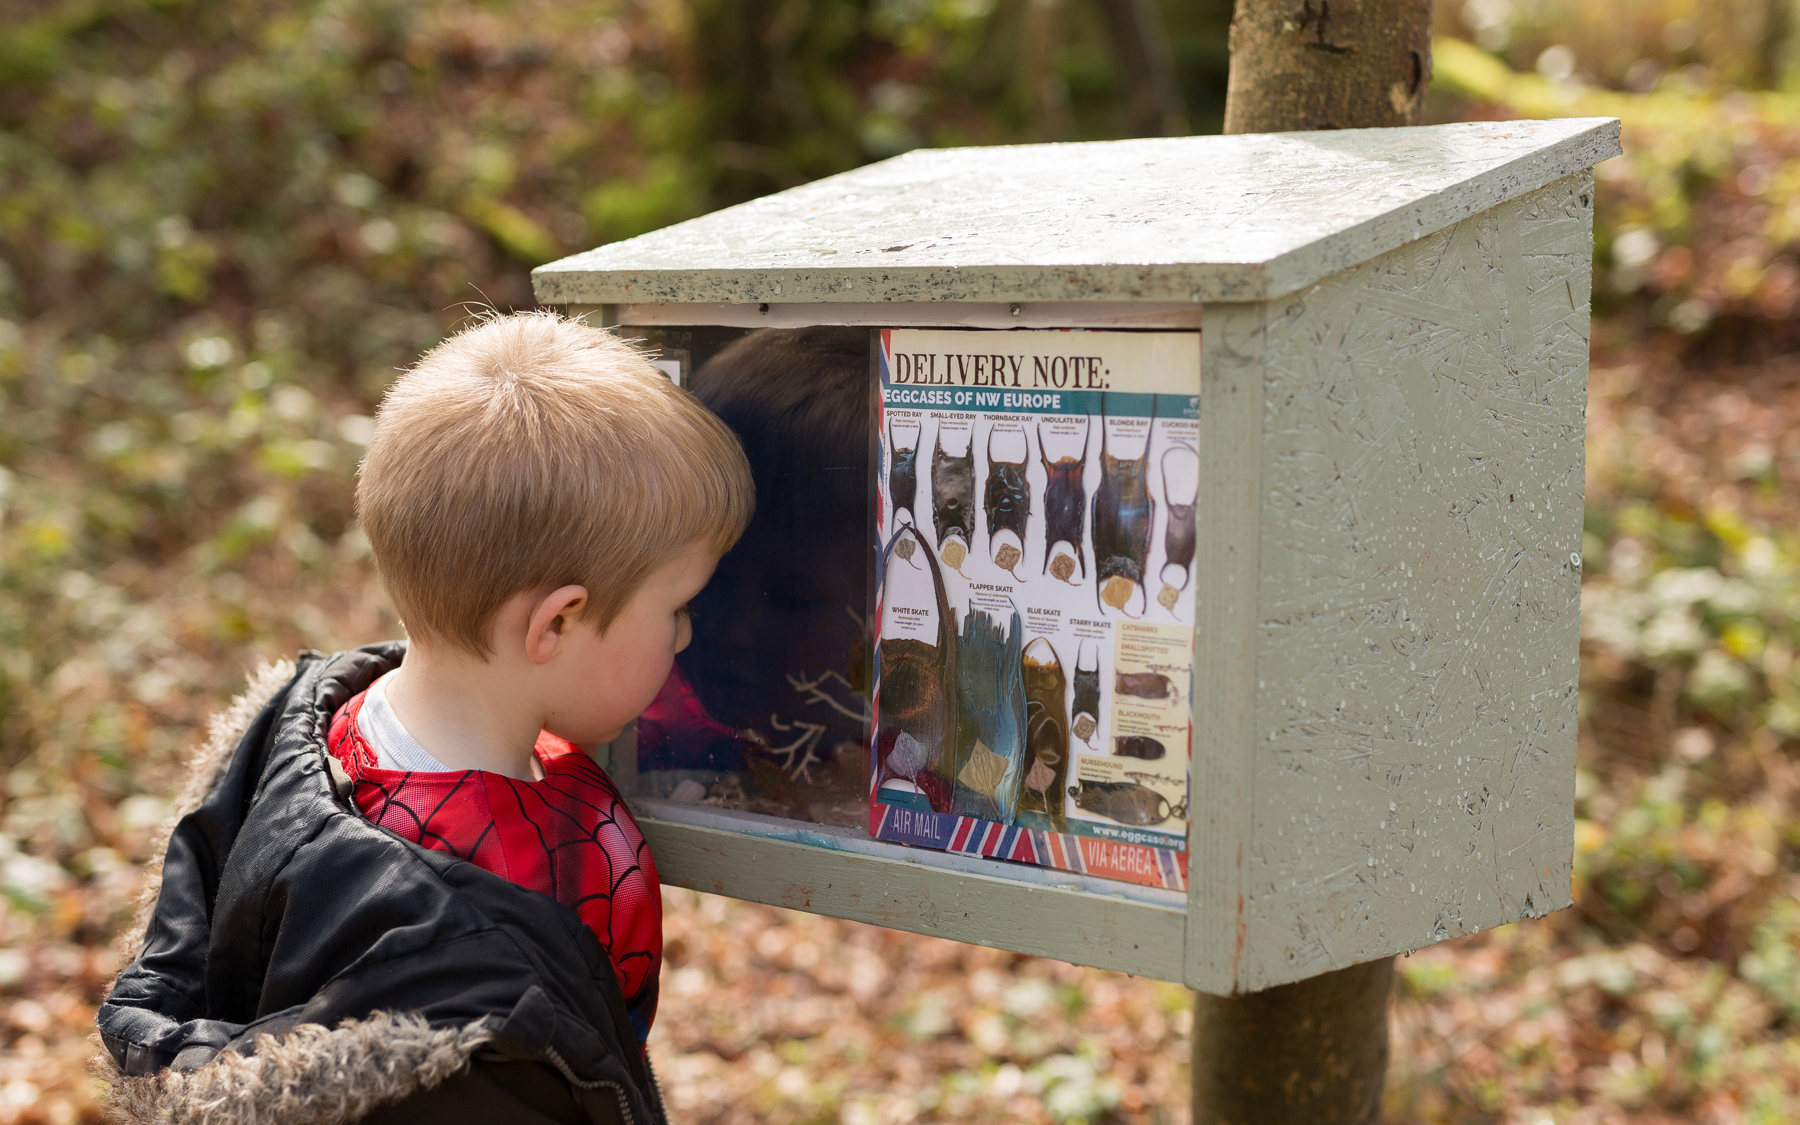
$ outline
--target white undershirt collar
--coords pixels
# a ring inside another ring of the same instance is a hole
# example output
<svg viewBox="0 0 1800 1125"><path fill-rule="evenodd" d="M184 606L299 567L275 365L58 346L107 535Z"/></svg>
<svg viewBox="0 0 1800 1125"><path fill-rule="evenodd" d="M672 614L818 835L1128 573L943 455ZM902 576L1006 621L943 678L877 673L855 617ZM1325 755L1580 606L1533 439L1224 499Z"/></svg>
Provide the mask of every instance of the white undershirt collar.
<svg viewBox="0 0 1800 1125"><path fill-rule="evenodd" d="M377 768L415 772L457 772L437 760L410 735L398 718L386 696L385 683L391 672L376 681L368 690L357 720L359 732L375 752Z"/></svg>

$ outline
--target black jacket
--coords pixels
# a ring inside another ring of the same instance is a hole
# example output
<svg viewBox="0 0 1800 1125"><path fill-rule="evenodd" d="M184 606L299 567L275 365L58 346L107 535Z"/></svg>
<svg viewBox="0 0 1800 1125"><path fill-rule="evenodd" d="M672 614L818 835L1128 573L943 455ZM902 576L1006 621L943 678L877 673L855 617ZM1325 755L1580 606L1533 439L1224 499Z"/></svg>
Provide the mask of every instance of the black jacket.
<svg viewBox="0 0 1800 1125"><path fill-rule="evenodd" d="M653 1125L664 1120L660 1098L627 1016L617 978L595 935L564 905L444 853L425 849L366 822L349 802L347 780L324 746L330 717L340 705L399 663L404 646L388 643L330 656L304 654L283 684L269 674L219 723L171 838L140 946L96 1017L110 1061L114 1106L128 1119L239 1122L597 1122Z"/></svg>

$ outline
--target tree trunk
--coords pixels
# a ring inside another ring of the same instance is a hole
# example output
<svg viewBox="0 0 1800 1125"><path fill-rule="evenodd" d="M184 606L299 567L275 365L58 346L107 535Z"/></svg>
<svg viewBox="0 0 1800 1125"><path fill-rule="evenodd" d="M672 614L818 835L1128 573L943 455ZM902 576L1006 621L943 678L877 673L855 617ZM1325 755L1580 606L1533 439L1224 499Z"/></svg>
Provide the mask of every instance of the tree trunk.
<svg viewBox="0 0 1800 1125"><path fill-rule="evenodd" d="M1375 1125L1380 1121L1388 1054L1388 1010L1395 960L1386 958L1235 998L1197 994L1193 1035L1193 1125ZM1231 59L1224 130L1227 134L1421 125L1431 69L1432 0L1238 0L1230 32Z"/></svg>
<svg viewBox="0 0 1800 1125"><path fill-rule="evenodd" d="M1431 71L1431 0L1239 0L1231 28L1231 63L1224 132L1239 133L1415 125L1423 123L1424 102Z"/></svg>
<svg viewBox="0 0 1800 1125"><path fill-rule="evenodd" d="M1193 1125L1373 1125L1380 1121L1388 1050L1387 1010L1394 963L1390 957L1294 983L1236 997L1197 996L1192 1041Z"/></svg>

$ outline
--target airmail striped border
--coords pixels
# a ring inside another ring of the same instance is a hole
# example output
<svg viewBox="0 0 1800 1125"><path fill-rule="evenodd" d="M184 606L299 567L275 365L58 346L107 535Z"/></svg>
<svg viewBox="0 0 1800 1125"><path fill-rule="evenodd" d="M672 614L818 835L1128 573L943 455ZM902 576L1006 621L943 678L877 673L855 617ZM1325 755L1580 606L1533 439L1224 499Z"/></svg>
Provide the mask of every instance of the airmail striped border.
<svg viewBox="0 0 1800 1125"><path fill-rule="evenodd" d="M877 803L874 807L873 833L877 838L968 855L1010 860L1184 892L1187 888L1187 852L1093 837L1020 828L972 817L947 814Z"/></svg>

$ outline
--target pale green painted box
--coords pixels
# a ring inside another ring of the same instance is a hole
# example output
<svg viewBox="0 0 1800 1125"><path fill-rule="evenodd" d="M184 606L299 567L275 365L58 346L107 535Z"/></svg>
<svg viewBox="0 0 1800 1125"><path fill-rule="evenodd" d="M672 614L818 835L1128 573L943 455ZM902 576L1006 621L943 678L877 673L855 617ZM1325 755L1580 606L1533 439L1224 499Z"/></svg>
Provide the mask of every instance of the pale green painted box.
<svg viewBox="0 0 1800 1125"><path fill-rule="evenodd" d="M539 302L620 326L623 333L827 325L984 330L1075 328L1200 334L1192 738L1186 894L870 839L865 832L652 798L635 803L666 883L1175 981L1215 994L1256 990L1562 908L1571 900L1583 480L1594 164L1620 153L1616 120L1580 119L916 152L540 267L533 276ZM614 746L615 773L633 767Z"/></svg>

